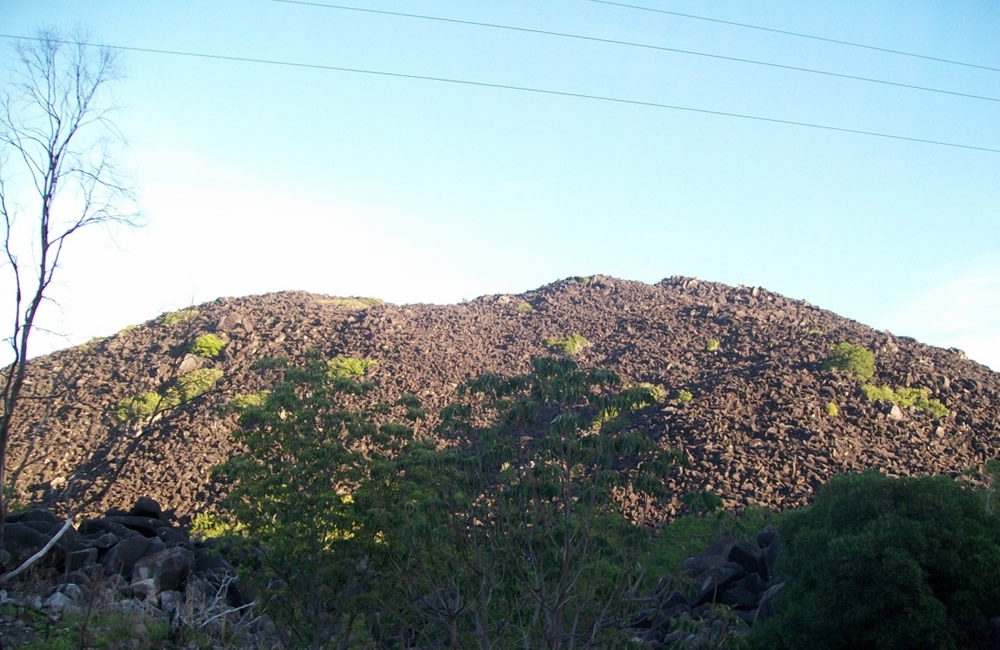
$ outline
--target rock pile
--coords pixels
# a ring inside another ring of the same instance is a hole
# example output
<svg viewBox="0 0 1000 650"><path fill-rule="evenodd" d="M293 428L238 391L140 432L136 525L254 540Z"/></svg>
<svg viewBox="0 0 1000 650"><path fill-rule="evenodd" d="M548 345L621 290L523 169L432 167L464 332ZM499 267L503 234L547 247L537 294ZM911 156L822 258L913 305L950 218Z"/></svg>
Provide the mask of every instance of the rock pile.
<svg viewBox="0 0 1000 650"><path fill-rule="evenodd" d="M110 511L103 517L83 520L77 527L71 527L32 569L45 575L52 586L37 606L46 613L55 616L86 612L99 599L104 607L127 613L138 613L170 621L171 629L193 624L193 618L219 617L214 623L225 626L228 613L236 614L250 602L250 596L237 579L233 566L217 552L215 540L194 540L153 499L142 497L127 511ZM37 552L63 527L64 521L48 510L34 509L7 515L4 531L4 548L0 553L7 569L18 566Z"/></svg>
<svg viewBox="0 0 1000 650"><path fill-rule="evenodd" d="M699 638L717 641L723 622L712 618L712 607L720 603L751 627L772 615L772 598L784 588L784 582L775 572L775 563L781 546L775 530L769 526L754 539L741 541L726 533L717 543L695 556L684 561L683 568L694 590L687 594L672 580L661 581L661 586L646 601L650 605L633 620L638 638L654 647L668 648L680 643L695 643ZM672 630L683 617L698 622L700 629L695 632L682 628Z"/></svg>
<svg viewBox="0 0 1000 650"><path fill-rule="evenodd" d="M159 318L92 343L32 360L8 451L9 467L20 467L16 493L21 502L75 506L107 491L94 505L96 513L130 504L143 494L173 505L180 516L211 509L224 488L212 481L211 468L231 455L236 418L220 409L238 397L269 388L281 374L263 372L253 364L265 357L284 357L295 363L313 348L329 358L339 355L376 360L365 377L375 385L371 399L392 403L404 393L415 393L432 415L455 398L456 387L469 376L484 372L511 375L529 371L531 357L550 354L545 340L577 333L590 342L575 358L583 365L609 367L627 383L650 382L666 389L668 401L637 416L634 423L688 456L689 466L669 479L672 495L656 509L666 520L686 511L683 498L687 492L712 491L731 509L753 504L783 509L809 502L815 488L837 473L875 469L895 476L934 473L957 475L1000 456L1000 376L958 353L879 331L808 304L758 288L734 287L686 278L670 278L654 285L595 276L567 279L518 295L484 296L460 305L389 305L296 292L222 299L196 307L186 320ZM940 418L914 408L868 401L852 377L822 368L831 346L844 341L864 346L875 355L877 385L926 389L928 398L940 400L950 413ZM118 418L120 404L133 397L164 389L182 373L196 367L224 372L210 393L160 416L140 430ZM189 355L190 343L209 332L227 343L214 360ZM676 401L682 390L692 397L685 403Z"/></svg>

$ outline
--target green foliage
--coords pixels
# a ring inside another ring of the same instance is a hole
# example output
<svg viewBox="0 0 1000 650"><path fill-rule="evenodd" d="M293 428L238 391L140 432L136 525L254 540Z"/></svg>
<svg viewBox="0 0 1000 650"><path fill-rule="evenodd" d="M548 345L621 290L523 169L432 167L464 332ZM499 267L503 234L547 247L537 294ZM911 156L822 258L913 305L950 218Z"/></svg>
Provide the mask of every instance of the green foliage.
<svg viewBox="0 0 1000 650"><path fill-rule="evenodd" d="M706 347L706 351L710 352L714 352L719 349L720 343L718 339L712 338L707 342Z"/></svg>
<svg viewBox="0 0 1000 650"><path fill-rule="evenodd" d="M190 353L196 356L211 359L216 358L225 346L225 342L213 334L208 333L201 336L197 337L190 347Z"/></svg>
<svg viewBox="0 0 1000 650"><path fill-rule="evenodd" d="M359 377L365 374L368 368L378 363L373 360L339 356L327 362L329 373L331 377L347 378L354 378Z"/></svg>
<svg viewBox="0 0 1000 650"><path fill-rule="evenodd" d="M676 402L680 404L684 404L692 400L693 396L691 392L685 389L678 390L678 395L675 399Z"/></svg>
<svg viewBox="0 0 1000 650"><path fill-rule="evenodd" d="M119 420L130 422L146 420L158 413L175 408L207 392L224 374L221 369L197 369L179 377L161 393L157 392L147 392L127 399L119 403L116 413Z"/></svg>
<svg viewBox="0 0 1000 650"><path fill-rule="evenodd" d="M239 410L244 410L250 407L257 407L262 406L270 392L267 389L249 394L237 394L230 403L233 408Z"/></svg>
<svg viewBox="0 0 1000 650"><path fill-rule="evenodd" d="M131 397L119 403L116 412L118 419L122 421L134 421L147 419L159 410L164 410L163 398L158 392L148 392Z"/></svg>
<svg viewBox="0 0 1000 650"><path fill-rule="evenodd" d="M117 334L118 335L126 334L135 330L141 326L134 324L130 324L122 328Z"/></svg>
<svg viewBox="0 0 1000 650"><path fill-rule="evenodd" d="M943 477L894 479L873 473L835 477L819 489L814 504L788 513L778 525L785 551L780 569L787 585L774 603L777 615L751 636L756 647L821 650L840 648L919 649L995 648L995 639L989 621L1000 614L1000 519L987 514L982 495Z"/></svg>
<svg viewBox="0 0 1000 650"><path fill-rule="evenodd" d="M387 588L399 590L396 617L410 622L418 646L430 646L439 638L454 648L486 643L494 647L568 647L591 638L590 647L610 647L626 638L613 622L628 620L630 586L639 581L641 556L649 541L650 529L629 524L612 496L619 490L631 490L645 507L663 491L672 469L683 456L659 448L646 432L595 426L601 413L624 415L657 401L657 390L649 385L621 389L617 376L603 369L582 370L569 358L534 359L530 374L511 377L482 375L459 387L461 401L443 410L438 435L459 443L439 450L430 440L413 444L379 470L378 494L365 493L364 502L384 504L382 529L395 571L386 576ZM504 623L512 618L531 623L515 628Z"/></svg>
<svg viewBox="0 0 1000 650"><path fill-rule="evenodd" d="M874 355L862 346L843 342L835 345L823 365L824 369L831 370L837 370L849 374L859 381L868 382L874 377L875 371Z"/></svg>
<svg viewBox="0 0 1000 650"><path fill-rule="evenodd" d="M564 338L548 338L545 342L547 347L551 350L560 354L570 356L574 355L582 349L590 344L584 337L576 333L573 333Z"/></svg>
<svg viewBox="0 0 1000 650"><path fill-rule="evenodd" d="M913 408L926 413L935 418L940 418L948 415L949 411L938 399L929 399L929 391L925 388L906 387L893 390L889 385L878 386L872 385L863 385L860 390L869 401L881 401L894 403L903 408Z"/></svg>
<svg viewBox="0 0 1000 650"><path fill-rule="evenodd" d="M172 386L168 387L164 394L165 401L172 407L181 405L200 396L212 388L215 384L224 374L222 369L203 368L191 371L177 378Z"/></svg>
<svg viewBox="0 0 1000 650"><path fill-rule="evenodd" d="M353 622L362 610L373 574L370 565L381 553L376 529L368 525L371 512L354 498L355 491L364 491L371 471L399 454L403 443L413 434L409 427L389 424L378 427L364 402L371 385L332 373L329 364L312 355L306 367L290 367L261 404L243 412L233 438L243 451L215 469L215 476L227 482L230 488L225 500L226 514L246 538L262 548L266 561L252 573L267 600L270 613L298 635L294 646L355 647L357 629Z"/></svg>
<svg viewBox="0 0 1000 650"><path fill-rule="evenodd" d="M534 311L534 309L529 303L525 302L519 302L515 308L517 312L522 313L528 313Z"/></svg>
<svg viewBox="0 0 1000 650"><path fill-rule="evenodd" d="M185 309L164 313L160 318L161 324L167 326L173 325L188 320L190 320L198 316L200 312L196 309Z"/></svg>
<svg viewBox="0 0 1000 650"><path fill-rule="evenodd" d="M285 368L288 364L288 358L281 356L283 357L264 357L252 363L250 367L251 370L258 371L281 369Z"/></svg>
<svg viewBox="0 0 1000 650"><path fill-rule="evenodd" d="M221 516L209 513L202 513L195 516L192 520L190 527L191 534L199 539L217 538L231 536L239 531L232 523Z"/></svg>
<svg viewBox="0 0 1000 650"><path fill-rule="evenodd" d="M380 305L385 303L381 299L370 297L348 297L344 298L321 298L316 300L316 304L327 305L331 305L349 308L359 310L366 309L370 307Z"/></svg>
<svg viewBox="0 0 1000 650"><path fill-rule="evenodd" d="M723 509L723 502L721 498L709 490L696 491L688 492L682 497L682 501L692 513L699 514L705 514L719 511Z"/></svg>
<svg viewBox="0 0 1000 650"><path fill-rule="evenodd" d="M824 334L823 330L818 328L811 328L806 331L806 336L820 336Z"/></svg>
<svg viewBox="0 0 1000 650"><path fill-rule="evenodd" d="M833 402L828 402L826 406L826 415L829 417L838 417L839 413L838 406Z"/></svg>

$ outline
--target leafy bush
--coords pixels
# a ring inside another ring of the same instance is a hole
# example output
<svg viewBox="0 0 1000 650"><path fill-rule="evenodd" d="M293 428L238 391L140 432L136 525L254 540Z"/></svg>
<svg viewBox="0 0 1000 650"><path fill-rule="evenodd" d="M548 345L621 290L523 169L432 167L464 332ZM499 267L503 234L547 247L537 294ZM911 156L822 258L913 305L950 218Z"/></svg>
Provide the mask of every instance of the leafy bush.
<svg viewBox="0 0 1000 650"><path fill-rule="evenodd" d="M828 417L837 417L839 414L839 410L837 406L834 402L829 402L826 406L826 413Z"/></svg>
<svg viewBox="0 0 1000 650"><path fill-rule="evenodd" d="M190 349L190 353L200 357L212 359L218 356L221 351L225 346L225 343L218 337L212 334L205 334L196 338Z"/></svg>
<svg viewBox="0 0 1000 650"><path fill-rule="evenodd" d="M860 390L869 401L881 401L894 403L903 408L913 407L936 418L940 418L948 415L949 411L938 399L929 399L929 391L925 388L904 387L893 390L889 385L878 386L872 385L863 385Z"/></svg>
<svg viewBox="0 0 1000 650"><path fill-rule="evenodd" d="M707 352L714 352L719 349L720 345L719 339L712 338L707 342L706 347Z"/></svg>
<svg viewBox="0 0 1000 650"><path fill-rule="evenodd" d="M331 305L345 307L351 309L367 309L368 307L380 305L385 303L381 299L370 297L349 297L345 298L321 298L316 300L316 304L327 305Z"/></svg>
<svg viewBox="0 0 1000 650"><path fill-rule="evenodd" d="M127 399L119 403L116 412L118 419L125 422L139 420L143 420L150 417L158 410L164 410L163 398L158 392L147 392Z"/></svg>
<svg viewBox="0 0 1000 650"><path fill-rule="evenodd" d="M227 481L230 488L225 500L226 514L250 543L260 545L266 561L252 573L271 614L296 634L293 647L368 647L357 638L363 628L351 624L367 602L369 585L374 575L370 565L382 552L377 531L366 526L371 510L358 504L352 493L364 487L372 469L387 461L383 454L398 455L402 443L412 434L412 429L391 424L377 427L369 410L350 406L365 397L370 385L332 374L329 365L313 354L304 368L288 367L283 380L271 390L261 406L244 411L233 437L242 451L215 469L214 475Z"/></svg>
<svg viewBox="0 0 1000 650"><path fill-rule="evenodd" d="M256 371L269 370L285 368L288 364L288 359L285 357L264 357L252 363L249 369Z"/></svg>
<svg viewBox="0 0 1000 650"><path fill-rule="evenodd" d="M686 403L692 400L693 396L691 392L684 389L678 390L678 395L675 399L676 403L682 404Z"/></svg>
<svg viewBox="0 0 1000 650"><path fill-rule="evenodd" d="M552 351L569 356L575 355L579 351L590 344L584 337L576 333L573 333L564 338L550 338L546 339L546 346Z"/></svg>
<svg viewBox="0 0 1000 650"><path fill-rule="evenodd" d="M666 482L682 455L662 448L645 432L627 428L599 434L594 424L601 412L622 415L656 401L656 389L640 385L620 390L617 375L602 369L582 370L569 358L533 359L531 374L509 377L482 375L459 387L459 402L443 410L437 434L446 440L467 442L438 450L434 441L407 447L401 455L378 470L381 481L371 483L381 494L365 494L365 503L383 503L385 548L392 556L384 593L392 593L398 610L393 619L412 619L416 647L614 647L626 641L618 621L629 621L630 591L643 572L639 564L651 529L630 525L613 496L625 490L647 507L651 498L664 494ZM531 622L512 626L510 620Z"/></svg>
<svg viewBox="0 0 1000 650"><path fill-rule="evenodd" d="M244 410L250 407L257 407L262 405L271 391L263 390L255 393L247 394L237 394L230 403L232 407L238 410Z"/></svg>
<svg viewBox="0 0 1000 650"><path fill-rule="evenodd" d="M838 648L919 649L996 648L990 620L1000 615L1000 519L987 514L982 494L964 487L944 477L894 479L873 472L835 477L818 490L814 504L788 513L778 525L785 551L780 567L787 584L774 603L776 616L750 636L756 647L821 650Z"/></svg>
<svg viewBox="0 0 1000 650"><path fill-rule="evenodd" d="M203 368L192 371L177 378L173 386L169 387L165 393L165 400L172 406L178 406L191 400L203 394L212 388L217 381L223 376L224 372L220 369Z"/></svg>
<svg viewBox="0 0 1000 650"><path fill-rule="evenodd" d="M118 335L126 334L135 330L139 328L139 325L134 324L130 324L122 328L117 334Z"/></svg>
<svg viewBox="0 0 1000 650"><path fill-rule="evenodd" d="M163 313L161 317L161 324L168 326L184 321L192 319L198 316L200 312L196 309L186 309Z"/></svg>
<svg viewBox="0 0 1000 650"><path fill-rule="evenodd" d="M874 377L875 369L874 357L872 353L862 346L843 342L835 345L823 365L825 369L845 372L861 382L868 382Z"/></svg>
<svg viewBox="0 0 1000 650"><path fill-rule="evenodd" d="M377 363L373 360L339 356L327 362L328 370L331 377L348 378L353 378L363 376L368 368Z"/></svg>
<svg viewBox="0 0 1000 650"><path fill-rule="evenodd" d="M520 302L515 308L517 312L522 313L528 313L534 311L534 309L529 303L525 302Z"/></svg>

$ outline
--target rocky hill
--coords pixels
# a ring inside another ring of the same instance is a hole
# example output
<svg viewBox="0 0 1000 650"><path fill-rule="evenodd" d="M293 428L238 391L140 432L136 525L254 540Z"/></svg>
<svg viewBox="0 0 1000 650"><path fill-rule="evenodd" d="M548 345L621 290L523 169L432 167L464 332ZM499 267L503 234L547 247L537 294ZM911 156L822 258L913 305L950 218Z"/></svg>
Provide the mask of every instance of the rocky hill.
<svg viewBox="0 0 1000 650"><path fill-rule="evenodd" d="M674 498L663 507L666 516L680 512L683 493L710 489L732 508L752 503L782 508L807 502L815 487L833 474L871 468L895 475L931 473L959 474L1000 455L1000 376L955 350L944 350L879 331L802 302L758 288L734 287L675 276L654 285L597 276L566 279L520 295L491 295L458 305L395 305L294 292L215 300L182 314L166 315L109 337L34 360L8 461L22 499L58 507L90 500L89 513L128 505L147 495L185 515L212 508L219 492L209 470L231 452L235 417L221 408L237 397L265 389L274 377L250 367L264 357L300 358L311 348L328 355L374 359L366 377L377 385L376 398L391 400L406 392L416 393L433 412L448 403L464 378L483 372L510 374L528 371L530 357L548 354L546 339L578 333L591 343L575 356L581 364L613 368L626 382L649 382L666 388L668 400L643 412L640 424L688 454L690 465L673 480ZM944 417L865 398L854 378L822 367L832 345L845 341L862 345L875 354L875 382L897 388L918 386L949 409ZM160 390L185 373L204 367L224 371L210 391L141 427L118 418L121 404L133 396ZM210 360L187 354L190 342L211 332L227 343L220 356ZM688 402L677 401L683 390L691 394Z"/></svg>

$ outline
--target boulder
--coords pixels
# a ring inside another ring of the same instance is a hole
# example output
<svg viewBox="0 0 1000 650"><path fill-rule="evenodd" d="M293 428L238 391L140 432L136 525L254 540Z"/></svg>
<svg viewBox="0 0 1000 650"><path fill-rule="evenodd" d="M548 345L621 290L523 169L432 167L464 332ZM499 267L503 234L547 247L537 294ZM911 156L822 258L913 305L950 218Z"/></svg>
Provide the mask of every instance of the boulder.
<svg viewBox="0 0 1000 650"><path fill-rule="evenodd" d="M131 577L133 569L137 561L145 555L149 545L149 540L142 536L137 535L123 540L109 550L102 559L101 563L109 573L114 573L122 575L127 579Z"/></svg>
<svg viewBox="0 0 1000 650"><path fill-rule="evenodd" d="M134 566L132 575L133 585L139 581L152 580L156 586L155 593L166 590L177 590L184 584L194 564L194 553L187 549L180 547L173 547L145 557L139 560Z"/></svg>
<svg viewBox="0 0 1000 650"><path fill-rule="evenodd" d="M162 519L162 509L159 503L153 499L145 496L139 498L133 506L128 512L129 515L143 517L147 517L157 519Z"/></svg>
<svg viewBox="0 0 1000 650"><path fill-rule="evenodd" d="M5 524L4 529L4 550L10 554L12 563L18 565L25 561L44 546L48 539L45 535L29 525L16 522Z"/></svg>

